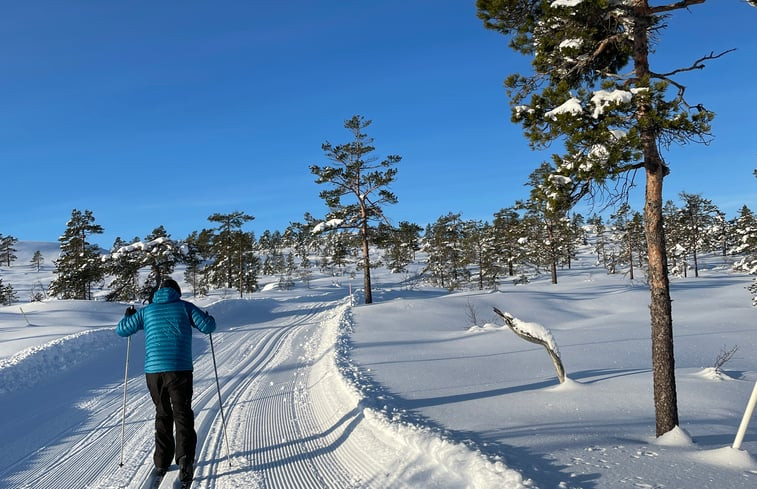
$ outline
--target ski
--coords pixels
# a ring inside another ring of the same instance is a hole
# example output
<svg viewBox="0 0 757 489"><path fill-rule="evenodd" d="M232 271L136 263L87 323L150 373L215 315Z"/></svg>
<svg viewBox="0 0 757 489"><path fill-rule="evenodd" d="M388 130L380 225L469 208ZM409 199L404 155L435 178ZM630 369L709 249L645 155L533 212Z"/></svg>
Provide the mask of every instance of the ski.
<svg viewBox="0 0 757 489"><path fill-rule="evenodd" d="M159 489L166 474L167 473L160 474L156 471L152 471L154 472L150 475L150 480L147 486L150 489Z"/></svg>
<svg viewBox="0 0 757 489"><path fill-rule="evenodd" d="M181 481L180 476L177 476L173 483L172 488L175 489L190 489L191 485L192 485L192 481Z"/></svg>

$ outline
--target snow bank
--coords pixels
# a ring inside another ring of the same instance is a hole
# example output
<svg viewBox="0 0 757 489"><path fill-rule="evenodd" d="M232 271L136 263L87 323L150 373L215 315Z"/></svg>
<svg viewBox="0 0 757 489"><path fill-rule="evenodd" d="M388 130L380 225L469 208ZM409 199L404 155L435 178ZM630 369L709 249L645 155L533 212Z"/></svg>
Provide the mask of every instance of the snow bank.
<svg viewBox="0 0 757 489"><path fill-rule="evenodd" d="M417 472L424 472L423 478L426 484L437 479L441 485L433 487L495 489L519 489L533 486L531 480L524 480L520 473L507 467L499 457L487 457L475 448L450 439L440 430L414 422L406 411L392 408L389 396L352 362L350 355L351 346L350 337L353 327L349 303L341 306L340 312L327 326L335 330L332 334L336 337L335 364L343 381L356 398L357 403L362 407L365 419L372 424L381 437L395 439L396 443L409 449L410 453L418 454L417 459L407 461ZM428 466L425 470L422 461Z"/></svg>
<svg viewBox="0 0 757 489"><path fill-rule="evenodd" d="M118 339L113 328L101 328L84 331L66 336L41 345L28 348L0 361L0 394L27 388L60 372L80 364L95 353L111 348Z"/></svg>

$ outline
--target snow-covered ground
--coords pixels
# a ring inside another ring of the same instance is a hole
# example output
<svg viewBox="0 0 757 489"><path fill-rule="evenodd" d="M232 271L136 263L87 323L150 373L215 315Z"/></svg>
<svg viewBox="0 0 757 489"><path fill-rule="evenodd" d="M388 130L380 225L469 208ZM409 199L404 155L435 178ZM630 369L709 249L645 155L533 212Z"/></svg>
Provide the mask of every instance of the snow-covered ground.
<svg viewBox="0 0 757 489"><path fill-rule="evenodd" d="M269 288L244 300L219 293L194 301L214 314L220 327L212 336L226 423L224 435L209 339L198 332L195 339L195 409L199 437L196 488L522 488L754 488L757 484L757 419L749 427L740 451L730 448L757 375L757 326L747 287L752 278L730 272L724 258L709 258L699 277L672 280L680 429L655 441L651 385L648 292L643 283L596 269L592 256L582 256L572 270L560 270L557 286L546 277L524 285L503 285L498 292L449 293L408 281L412 274L390 275L379 269L374 276L374 305L351 305L347 292L361 279L321 277L287 292ZM143 336L131 339L122 452L124 381L127 342L113 332L126 304L51 300L0 307L0 488L86 487L101 488L143 487L150 469L153 412L142 373ZM0 277L19 291L19 300L26 300L35 284L50 281L53 248L47 244L20 242L17 263L0 269ZM562 386L543 347L518 339L492 312L493 306L549 330L560 351L568 379ZM718 373L709 369L720 352L738 346L735 356ZM37 273L28 262L35 248L48 245L43 270Z"/></svg>

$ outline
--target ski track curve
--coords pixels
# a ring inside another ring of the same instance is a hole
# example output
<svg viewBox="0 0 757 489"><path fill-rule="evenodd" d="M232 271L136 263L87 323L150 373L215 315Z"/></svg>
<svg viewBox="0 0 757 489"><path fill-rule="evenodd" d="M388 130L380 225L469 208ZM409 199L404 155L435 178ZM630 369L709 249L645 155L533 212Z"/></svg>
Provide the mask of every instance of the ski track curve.
<svg viewBox="0 0 757 489"><path fill-rule="evenodd" d="M196 334L193 405L199 442L193 488L216 489L286 488L291 489L341 488L484 487L521 488L520 475L503 467L493 467L499 478L494 485L471 485L465 470L493 472L487 462L480 460L472 468L445 461L467 459L435 437L396 426L371 409L364 408L359 392L342 377L335 363L339 326L350 306L348 300L325 295L278 301L275 314L268 314L265 321L255 322L255 308L250 306L249 323L224 328L222 303L212 312L219 321L219 329L213 336L218 385L209 343L203 335ZM56 406L43 404L16 412L18 426L35 426L33 440L50 440L42 446L26 447L22 440L0 450L0 488L72 488L105 489L147 487L152 464L154 409L144 382L142 366L130 367L123 447L123 464L120 468L123 395L123 369L118 382L112 364L123 362L123 343L115 339L117 346L103 354L102 364L111 363L102 385L79 394L63 414L56 416ZM132 340L131 366L142 362L144 339L138 334ZM174 471L163 480L162 488L174 487ZM60 393L67 392L66 383L75 384L77 379L67 376ZM223 402L223 417L219 402L219 391ZM63 394L61 403L72 400Z"/></svg>

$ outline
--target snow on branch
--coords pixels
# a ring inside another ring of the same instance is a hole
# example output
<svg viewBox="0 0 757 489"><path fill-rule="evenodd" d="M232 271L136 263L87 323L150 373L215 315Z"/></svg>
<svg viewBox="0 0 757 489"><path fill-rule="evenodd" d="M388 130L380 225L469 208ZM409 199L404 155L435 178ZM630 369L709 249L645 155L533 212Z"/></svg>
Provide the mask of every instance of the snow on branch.
<svg viewBox="0 0 757 489"><path fill-rule="evenodd" d="M584 1L582 0L555 0L549 5L553 8L560 7L574 7L578 5Z"/></svg>
<svg viewBox="0 0 757 489"><path fill-rule="evenodd" d="M318 223L312 230L311 234L321 233L327 230L337 229L343 224L344 220L342 219L332 219L327 221Z"/></svg>
<svg viewBox="0 0 757 489"><path fill-rule="evenodd" d="M564 369L556 342L550 331L538 323L531 323L522 321L514 317L509 313L501 311L495 307L493 309L495 313L504 319L506 325L519 337L529 342L543 346L547 351L555 367L557 373L558 379L561 384L565 382L566 378Z"/></svg>
<svg viewBox="0 0 757 489"><path fill-rule="evenodd" d="M146 242L140 241L135 242L131 244L121 247L111 254L102 256L103 261L108 259L112 259L116 260L125 255L138 251L150 253L162 246L161 250L166 249L173 249L176 245L169 237L160 237Z"/></svg>
<svg viewBox="0 0 757 489"><path fill-rule="evenodd" d="M581 101L577 98L573 97L561 105L552 110L548 111L545 115L545 117L555 119L558 115L562 114L566 114L577 115L583 113L583 109L581 105Z"/></svg>

